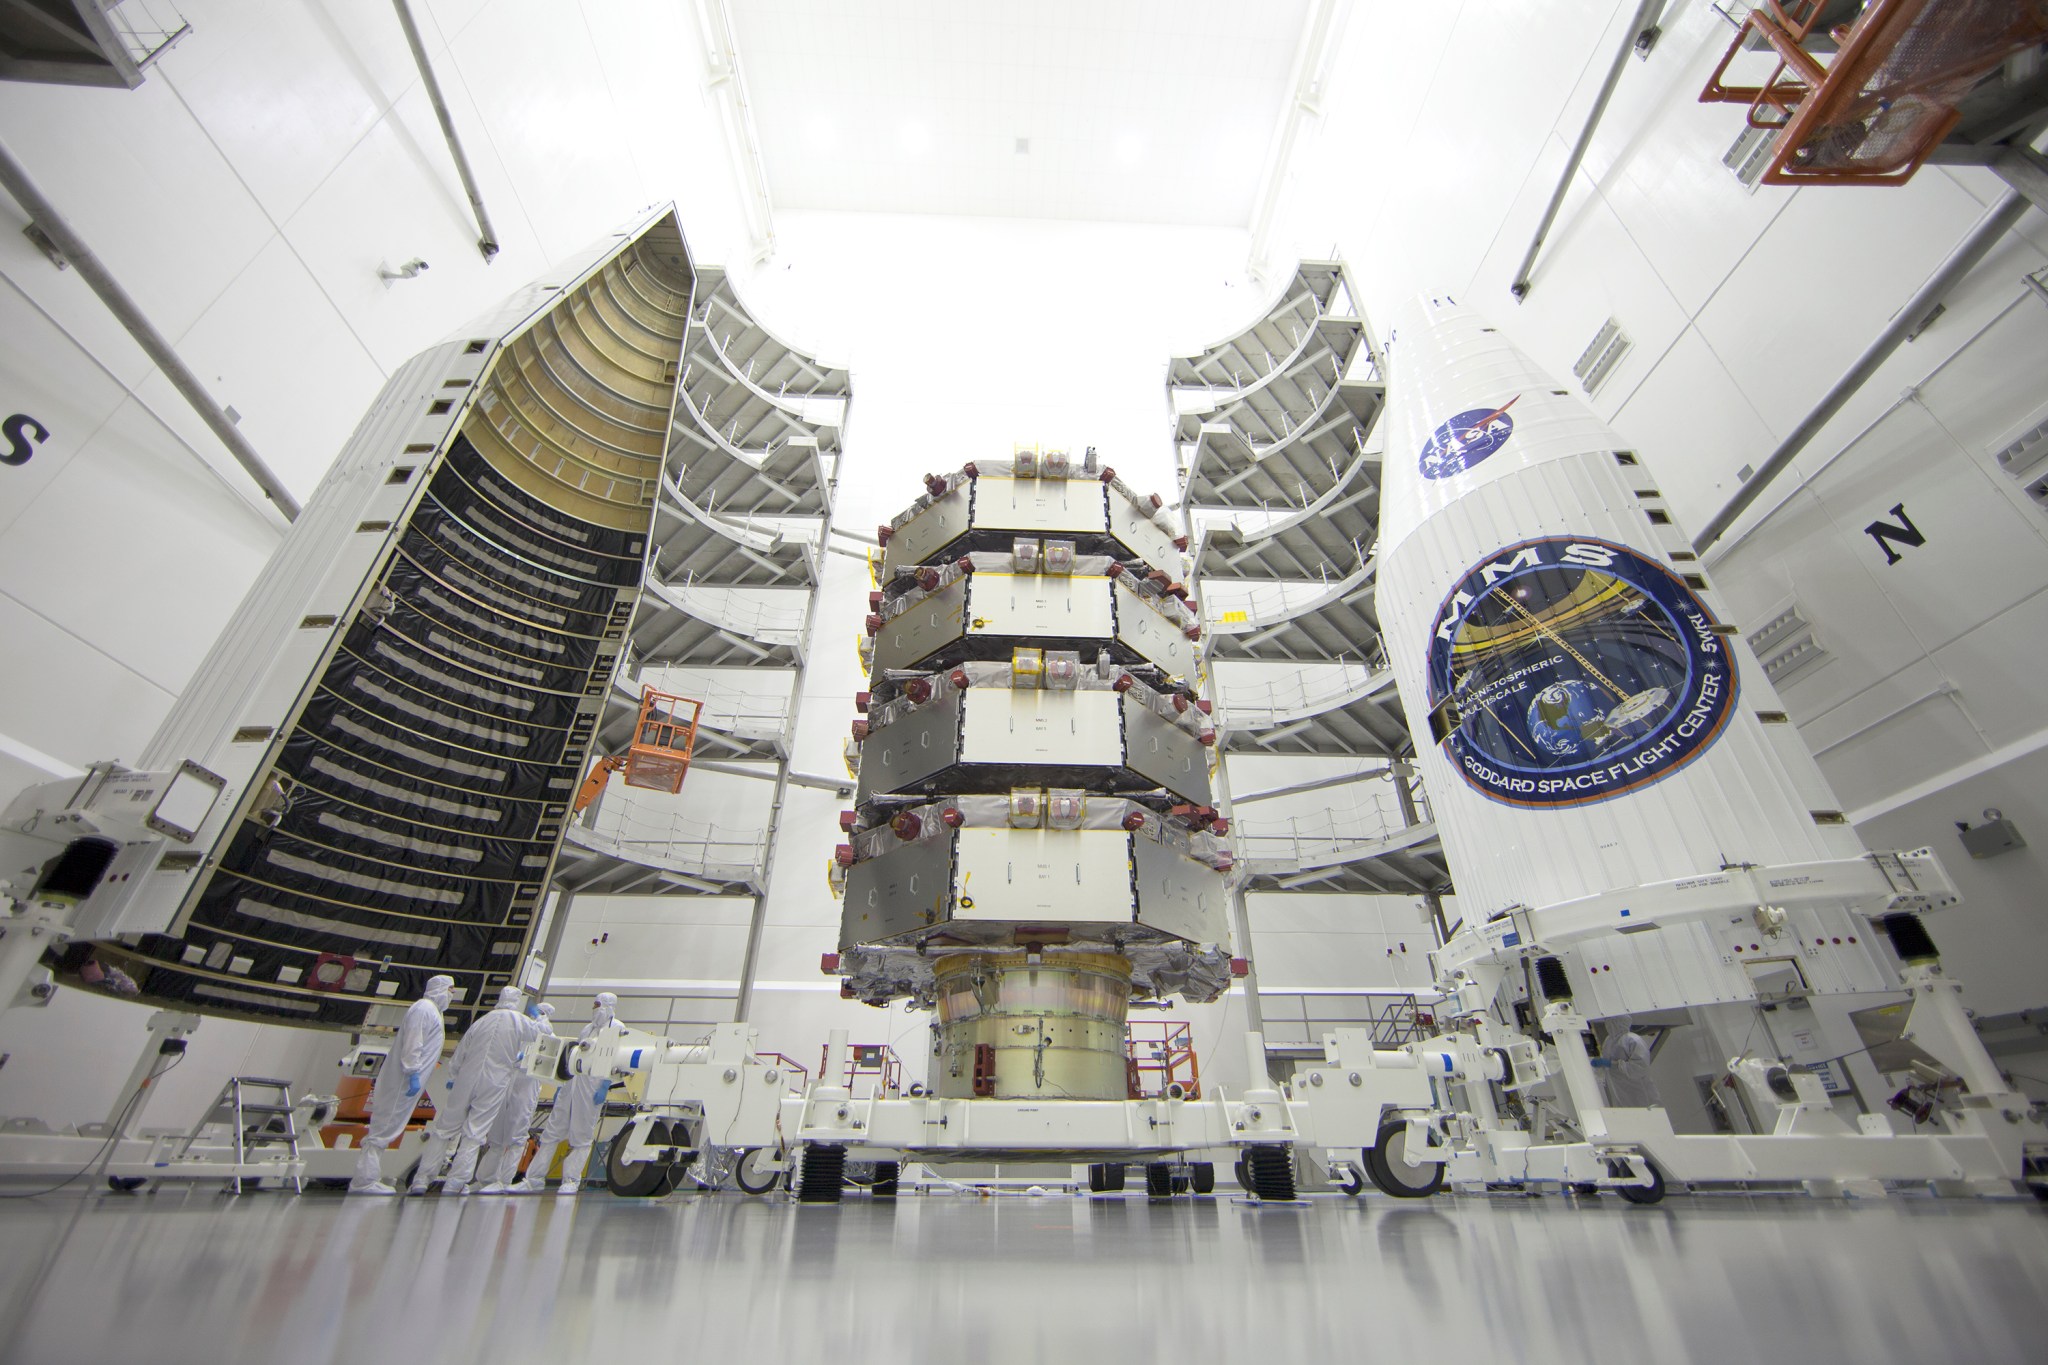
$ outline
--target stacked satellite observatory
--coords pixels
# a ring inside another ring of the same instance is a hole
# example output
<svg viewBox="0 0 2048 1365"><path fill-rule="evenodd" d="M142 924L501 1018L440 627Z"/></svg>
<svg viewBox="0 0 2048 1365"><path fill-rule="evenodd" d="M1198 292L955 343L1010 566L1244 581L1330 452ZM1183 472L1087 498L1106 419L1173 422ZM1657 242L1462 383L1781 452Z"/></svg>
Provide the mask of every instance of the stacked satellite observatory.
<svg viewBox="0 0 2048 1365"><path fill-rule="evenodd" d="M837 970L846 995L879 1005L899 998L936 1009L930 1084L943 1097L1122 1099L1127 1095L1124 1024L1131 997L1214 999L1231 984L1225 925L1226 828L1209 802L1213 727L1198 695L1200 618L1181 581L1184 548L1155 498L1139 496L1093 458L1021 448L1010 461L983 461L926 481L926 493L886 527L863 647L871 684L857 700L858 805L840 817L849 841L836 852L845 895Z"/></svg>

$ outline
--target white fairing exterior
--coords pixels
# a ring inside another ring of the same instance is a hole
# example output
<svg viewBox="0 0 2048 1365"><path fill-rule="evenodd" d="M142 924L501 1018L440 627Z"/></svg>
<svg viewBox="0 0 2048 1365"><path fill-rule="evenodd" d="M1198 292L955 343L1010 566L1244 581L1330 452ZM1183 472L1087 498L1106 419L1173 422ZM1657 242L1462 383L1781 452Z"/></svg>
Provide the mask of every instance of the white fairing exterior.
<svg viewBox="0 0 2048 1365"><path fill-rule="evenodd" d="M1816 823L1815 814L1841 807L1790 724L1761 722L1757 714L1782 708L1747 644L1735 632L1696 636L1703 646L1731 650L1738 694L1717 735L1685 761L1620 794L1573 805L1521 806L1484 794L1460 772L1429 732L1428 648L1439 610L1462 579L1509 548L1538 537L1586 537L1626 547L1683 578L1698 573L1687 539L1675 525L1652 523L1664 506L1643 466L1617 461L1626 444L1563 384L1550 378L1474 313L1445 299L1422 299L1398 322L1388 345L1392 397L1386 435L1378 603L1419 760L1468 922L1510 906L1545 907L1617 889L1716 872L1730 864L1778 865L1860 857L1864 848L1848 825ZM1512 400L1513 431L1481 464L1446 478L1425 478L1418 463L1434 432L1456 414L1500 409ZM1711 589L1692 589L1717 620L1726 621Z"/></svg>

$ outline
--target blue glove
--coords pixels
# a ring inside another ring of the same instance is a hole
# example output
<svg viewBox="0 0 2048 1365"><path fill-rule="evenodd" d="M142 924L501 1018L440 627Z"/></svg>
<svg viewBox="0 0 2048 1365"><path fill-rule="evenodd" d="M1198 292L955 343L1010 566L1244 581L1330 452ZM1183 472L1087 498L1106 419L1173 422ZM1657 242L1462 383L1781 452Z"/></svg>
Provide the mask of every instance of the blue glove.
<svg viewBox="0 0 2048 1365"><path fill-rule="evenodd" d="M423 1077L421 1073L408 1073L405 1093L407 1097L414 1097L420 1094L423 1087Z"/></svg>
<svg viewBox="0 0 2048 1365"><path fill-rule="evenodd" d="M596 1083L593 1094L595 1101L600 1105L604 1103L610 1084L608 1080L601 1080Z"/></svg>
<svg viewBox="0 0 2048 1365"><path fill-rule="evenodd" d="M1612 1059L1606 1058L1592 1058L1588 1061L1593 1068L1611 1068L1612 1064Z"/></svg>

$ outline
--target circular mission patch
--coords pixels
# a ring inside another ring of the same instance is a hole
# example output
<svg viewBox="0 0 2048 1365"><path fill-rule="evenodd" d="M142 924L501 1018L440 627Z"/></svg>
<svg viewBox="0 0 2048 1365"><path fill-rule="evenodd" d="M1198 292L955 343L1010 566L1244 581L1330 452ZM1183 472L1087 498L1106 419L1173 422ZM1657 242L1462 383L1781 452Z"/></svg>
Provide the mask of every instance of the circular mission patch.
<svg viewBox="0 0 2048 1365"><path fill-rule="evenodd" d="M1518 806L1563 808L1610 799L1670 776L1705 751L1721 733L1740 692L1734 662L1713 616L1689 586L1666 567L1624 546L1588 537L1559 536L1526 541L1503 550L1464 573L1437 612L1429 645L1427 681L1433 728L1464 781L1490 798Z"/></svg>

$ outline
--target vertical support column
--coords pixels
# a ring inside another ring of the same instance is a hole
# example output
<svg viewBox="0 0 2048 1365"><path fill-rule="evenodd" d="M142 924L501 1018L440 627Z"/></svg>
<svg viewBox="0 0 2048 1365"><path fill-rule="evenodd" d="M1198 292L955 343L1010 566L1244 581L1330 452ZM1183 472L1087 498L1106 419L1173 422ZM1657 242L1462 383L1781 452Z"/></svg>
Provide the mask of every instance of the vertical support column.
<svg viewBox="0 0 2048 1365"><path fill-rule="evenodd" d="M1241 882L1233 880L1229 888L1232 928L1239 952L1246 964L1246 974L1241 978L1246 995L1245 1004L1247 1028L1256 1034L1263 1035L1263 1014L1260 1000L1256 964L1252 950L1246 898Z"/></svg>
<svg viewBox="0 0 2048 1365"><path fill-rule="evenodd" d="M542 952L545 968L538 994L544 997L549 989L556 966L567 923L577 896L577 889L564 887L556 891L546 929Z"/></svg>

